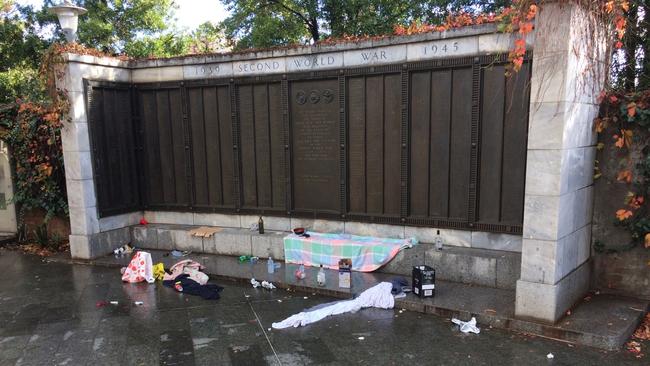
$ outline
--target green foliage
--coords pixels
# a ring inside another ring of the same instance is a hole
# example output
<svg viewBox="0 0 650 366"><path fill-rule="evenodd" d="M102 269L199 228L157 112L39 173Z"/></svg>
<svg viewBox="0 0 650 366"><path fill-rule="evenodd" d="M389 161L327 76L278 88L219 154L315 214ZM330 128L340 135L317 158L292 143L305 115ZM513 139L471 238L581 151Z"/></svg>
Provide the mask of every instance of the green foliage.
<svg viewBox="0 0 650 366"><path fill-rule="evenodd" d="M48 231L47 225L48 224L44 223L36 227L36 228L33 232L36 243L45 249L56 250L60 245L63 241L63 238L57 233L52 234L51 237Z"/></svg>
<svg viewBox="0 0 650 366"><path fill-rule="evenodd" d="M190 53L209 53L218 51L226 47L224 31L222 24L214 24L209 22L205 22L197 27L190 35Z"/></svg>
<svg viewBox="0 0 650 366"><path fill-rule="evenodd" d="M24 212L31 209L40 208L46 211L45 222L57 215L66 215L68 211L61 139L62 118L67 112L67 106L58 99L51 102L44 101L32 102L17 101L0 107L0 138L6 141L11 149L15 170L14 177L15 191L12 200L19 208L19 217L23 217Z"/></svg>
<svg viewBox="0 0 650 366"><path fill-rule="evenodd" d="M223 21L226 37L235 45L235 49L260 48L305 42L311 37L302 19L287 10L277 6L266 5L266 0L225 0L224 3L233 14Z"/></svg>
<svg viewBox="0 0 650 366"><path fill-rule="evenodd" d="M76 3L89 11L79 19L78 33L79 43L85 46L98 49L107 53L122 53L131 43L138 42L147 37L160 35L167 29L172 17L173 0L84 0ZM54 26L59 40L63 39L56 16L47 12L47 8L60 2L56 0L45 0L43 8L36 13L27 7L22 8L23 16L33 18L40 27Z"/></svg>
<svg viewBox="0 0 650 366"><path fill-rule="evenodd" d="M0 105L15 102L17 98L33 100L37 100L43 97L44 91L42 83L37 70L33 68L23 65L19 65L0 73Z"/></svg>
<svg viewBox="0 0 650 366"><path fill-rule="evenodd" d="M25 67L37 68L37 64L40 58L39 56L43 50L47 48L48 43L40 38L36 33L35 24L29 16L24 16L23 11L29 12L30 8L11 7L7 4L5 8L0 2L0 9L8 9L5 11L0 11L0 72L5 71L17 65Z"/></svg>
<svg viewBox="0 0 650 366"><path fill-rule="evenodd" d="M157 57L169 57L188 53L190 45L190 39L187 35L168 33L163 35L146 37L132 41L125 45L124 52L130 56L138 58Z"/></svg>
<svg viewBox="0 0 650 366"><path fill-rule="evenodd" d="M363 36L381 35L391 33L395 25L420 21L432 24L441 23L449 12L464 10L472 13L496 11L510 4L510 0L458 0L454 1L432 0L406 0L400 1L384 0L224 0L232 15L224 21L226 35L237 49L252 47L266 47L284 44L318 41L326 37Z"/></svg>

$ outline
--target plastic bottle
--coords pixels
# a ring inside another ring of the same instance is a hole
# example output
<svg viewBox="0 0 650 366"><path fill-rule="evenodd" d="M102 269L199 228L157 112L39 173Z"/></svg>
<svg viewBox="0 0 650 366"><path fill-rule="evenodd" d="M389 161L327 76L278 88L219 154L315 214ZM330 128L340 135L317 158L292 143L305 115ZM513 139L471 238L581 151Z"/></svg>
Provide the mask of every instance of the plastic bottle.
<svg viewBox="0 0 650 366"><path fill-rule="evenodd" d="M325 286L326 282L326 279L324 270L322 265L321 263L319 271L317 275L317 282L320 287Z"/></svg>
<svg viewBox="0 0 650 366"><path fill-rule="evenodd" d="M302 263L296 271L295 270L295 275L298 280L304 279L306 276L304 266Z"/></svg>
<svg viewBox="0 0 650 366"><path fill-rule="evenodd" d="M437 230L437 234L434 240L435 248L436 250L441 251L443 248L443 242L442 238L440 234L440 230Z"/></svg>
<svg viewBox="0 0 650 366"><path fill-rule="evenodd" d="M274 263L272 257L269 257L267 263L267 270L269 274L273 274L275 269Z"/></svg>

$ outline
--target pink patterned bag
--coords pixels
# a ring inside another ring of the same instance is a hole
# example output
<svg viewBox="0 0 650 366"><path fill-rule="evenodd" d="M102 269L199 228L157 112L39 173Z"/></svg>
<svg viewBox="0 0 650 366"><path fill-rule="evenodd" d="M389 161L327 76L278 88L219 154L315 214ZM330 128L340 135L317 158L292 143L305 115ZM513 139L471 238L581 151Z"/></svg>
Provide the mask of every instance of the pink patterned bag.
<svg viewBox="0 0 650 366"><path fill-rule="evenodd" d="M135 283L145 281L149 283L154 283L155 281L153 274L153 268L151 256L149 252L138 251L132 258L128 266L124 270L122 277L122 281L131 283Z"/></svg>

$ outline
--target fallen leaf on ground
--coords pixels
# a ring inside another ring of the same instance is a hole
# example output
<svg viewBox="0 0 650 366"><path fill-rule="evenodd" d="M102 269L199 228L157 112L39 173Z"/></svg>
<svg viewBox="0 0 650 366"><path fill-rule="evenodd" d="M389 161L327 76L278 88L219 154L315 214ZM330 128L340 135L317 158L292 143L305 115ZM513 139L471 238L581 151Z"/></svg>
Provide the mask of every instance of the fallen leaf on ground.
<svg viewBox="0 0 650 366"><path fill-rule="evenodd" d="M633 337L641 340L650 340L650 313L645 316L644 320L641 325L637 328L633 335Z"/></svg>

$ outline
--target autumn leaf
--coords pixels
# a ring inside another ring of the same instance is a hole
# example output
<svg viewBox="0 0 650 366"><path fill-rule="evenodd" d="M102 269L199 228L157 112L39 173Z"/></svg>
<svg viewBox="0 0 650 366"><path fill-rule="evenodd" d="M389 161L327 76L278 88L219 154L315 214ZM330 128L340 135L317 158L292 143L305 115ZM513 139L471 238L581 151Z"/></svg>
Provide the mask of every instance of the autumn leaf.
<svg viewBox="0 0 650 366"><path fill-rule="evenodd" d="M519 29L519 33L523 35L527 34L531 32L533 28L533 24L530 22L524 22L526 23L521 23Z"/></svg>
<svg viewBox="0 0 650 366"><path fill-rule="evenodd" d="M621 7L625 12L629 11L629 5L628 1L622 1L620 4Z"/></svg>
<svg viewBox="0 0 650 366"><path fill-rule="evenodd" d="M633 215L634 214L630 211L625 209L620 209L616 211L616 216L619 221L623 221L627 219Z"/></svg>
<svg viewBox="0 0 650 366"><path fill-rule="evenodd" d="M605 126L604 122L602 119L598 118L595 121L595 129L597 133L601 133L604 130Z"/></svg>
<svg viewBox="0 0 650 366"><path fill-rule="evenodd" d="M618 135L614 135L613 138L616 139L615 146L619 148L623 148L625 143L624 138Z"/></svg>
<svg viewBox="0 0 650 366"><path fill-rule="evenodd" d="M620 181L626 181L624 182L630 183L632 180L632 172L629 170L623 170L618 173L617 180Z"/></svg>
<svg viewBox="0 0 650 366"><path fill-rule="evenodd" d="M650 233L647 233L645 236L645 248L650 248ZM650 261L648 264L650 265Z"/></svg>
<svg viewBox="0 0 650 366"><path fill-rule="evenodd" d="M632 118L635 116L636 112L636 103L632 102L627 105L627 113L628 117Z"/></svg>
<svg viewBox="0 0 650 366"><path fill-rule="evenodd" d="M629 148L632 144L633 132L632 130L621 130L622 134L624 138L625 143Z"/></svg>
<svg viewBox="0 0 650 366"><path fill-rule="evenodd" d="M535 4L531 4L533 5L530 5L529 10L526 16L527 21L528 20L532 20L536 16L538 9L538 8Z"/></svg>

